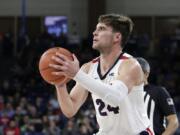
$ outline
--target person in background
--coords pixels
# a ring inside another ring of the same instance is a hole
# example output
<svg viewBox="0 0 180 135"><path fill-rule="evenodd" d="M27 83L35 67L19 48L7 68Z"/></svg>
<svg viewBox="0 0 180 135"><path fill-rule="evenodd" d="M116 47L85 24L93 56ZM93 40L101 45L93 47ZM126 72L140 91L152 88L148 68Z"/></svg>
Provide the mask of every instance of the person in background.
<svg viewBox="0 0 180 135"><path fill-rule="evenodd" d="M149 63L145 59L141 57L136 57L137 60L141 66L144 73L144 81L145 85L144 88L145 94L144 98L147 109L148 116L151 122L151 128L153 131L155 135L173 135L177 129L179 124L173 100L168 92L164 87L158 86L153 85L148 82L148 78L150 73L150 67Z"/></svg>

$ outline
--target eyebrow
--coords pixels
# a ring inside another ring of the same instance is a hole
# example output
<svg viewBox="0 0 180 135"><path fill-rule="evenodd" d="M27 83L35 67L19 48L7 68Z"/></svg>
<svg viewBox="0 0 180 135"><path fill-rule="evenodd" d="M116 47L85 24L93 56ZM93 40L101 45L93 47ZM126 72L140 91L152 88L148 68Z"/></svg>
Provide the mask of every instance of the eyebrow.
<svg viewBox="0 0 180 135"><path fill-rule="evenodd" d="M99 26L99 28L107 28L104 26Z"/></svg>

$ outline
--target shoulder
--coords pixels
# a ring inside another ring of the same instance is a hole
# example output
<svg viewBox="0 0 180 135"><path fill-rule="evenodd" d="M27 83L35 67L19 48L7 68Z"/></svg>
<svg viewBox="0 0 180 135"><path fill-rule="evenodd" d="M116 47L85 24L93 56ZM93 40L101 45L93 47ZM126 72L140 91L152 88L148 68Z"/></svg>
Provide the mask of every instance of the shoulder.
<svg viewBox="0 0 180 135"><path fill-rule="evenodd" d="M169 93L165 87L153 85L154 84L149 84L145 86L144 89L144 90L149 92L150 93L155 93L152 95L157 95L158 99L160 96L161 98L166 97L171 97Z"/></svg>
<svg viewBox="0 0 180 135"><path fill-rule="evenodd" d="M121 58L120 56L120 60L122 60L122 64L120 65L124 66L135 65L139 65L140 66L137 60L131 55L125 52L123 52Z"/></svg>
<svg viewBox="0 0 180 135"><path fill-rule="evenodd" d="M152 84L148 84L148 85L144 87L147 89L152 90L156 92L162 94L160 93L168 94L169 94L169 93L165 87L161 86L154 85Z"/></svg>
<svg viewBox="0 0 180 135"><path fill-rule="evenodd" d="M91 65L91 62L87 62L89 63L86 63L81 66L81 70L85 72L86 73L88 73Z"/></svg>
<svg viewBox="0 0 180 135"><path fill-rule="evenodd" d="M161 95L166 95L167 97L171 97L169 93L165 87L159 86L159 93L163 94Z"/></svg>
<svg viewBox="0 0 180 135"><path fill-rule="evenodd" d="M119 68L119 70L123 70L122 69L126 70L130 72L133 72L137 74L142 74L142 70L138 62L135 58L131 57L127 59L122 61L122 63Z"/></svg>
<svg viewBox="0 0 180 135"><path fill-rule="evenodd" d="M151 97L152 99L156 101L157 100L160 98L158 97L162 94L160 94L162 89L160 89L162 88L158 86L153 84L148 84L144 86L144 91L148 93Z"/></svg>
<svg viewBox="0 0 180 135"><path fill-rule="evenodd" d="M99 61L99 57L95 58L92 60L86 63L85 63L81 66L81 70L82 70L87 73L89 72L90 68L92 65L93 64L98 62Z"/></svg>
<svg viewBox="0 0 180 135"><path fill-rule="evenodd" d="M122 54L121 59L128 60L126 59L133 58L133 56L127 53L123 52L123 56Z"/></svg>
<svg viewBox="0 0 180 135"><path fill-rule="evenodd" d="M119 77L119 79L125 81L123 82L127 82L124 84L130 84L129 87L130 85L129 89L130 88L133 86L139 85L143 83L143 73L141 68L139 64L135 58L131 57L127 59L122 61L122 62L119 67L118 73Z"/></svg>
<svg viewBox="0 0 180 135"><path fill-rule="evenodd" d="M145 90L149 90L158 91L162 89L162 87L154 85L155 84L148 84L144 86Z"/></svg>

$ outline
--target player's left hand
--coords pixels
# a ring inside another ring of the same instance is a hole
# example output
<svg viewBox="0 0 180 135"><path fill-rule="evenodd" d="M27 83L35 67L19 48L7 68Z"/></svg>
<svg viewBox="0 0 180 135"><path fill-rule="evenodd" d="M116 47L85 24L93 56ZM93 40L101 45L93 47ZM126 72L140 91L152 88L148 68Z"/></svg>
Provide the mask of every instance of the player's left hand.
<svg viewBox="0 0 180 135"><path fill-rule="evenodd" d="M79 62L76 56L73 53L73 61L68 59L69 58L64 55L57 52L55 56L52 57L52 59L58 64L50 64L49 66L57 70L57 72L52 72L52 74L56 75L60 75L64 74L66 76L70 78L74 78L77 73L78 72L80 68L79 66Z"/></svg>

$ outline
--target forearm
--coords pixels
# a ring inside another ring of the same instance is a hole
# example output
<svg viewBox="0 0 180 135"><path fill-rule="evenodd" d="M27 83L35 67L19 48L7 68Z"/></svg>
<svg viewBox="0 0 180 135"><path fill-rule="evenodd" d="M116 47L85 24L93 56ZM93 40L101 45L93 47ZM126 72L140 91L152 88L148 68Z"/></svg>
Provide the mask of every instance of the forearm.
<svg viewBox="0 0 180 135"><path fill-rule="evenodd" d="M74 116L75 112L75 111L72 100L66 88L62 87L60 87L56 86L56 89L58 102L63 113L66 117L70 118L70 117Z"/></svg>
<svg viewBox="0 0 180 135"><path fill-rule="evenodd" d="M106 84L98 80L96 80L87 74L82 71L79 71L74 78L75 82L76 81L90 92L97 95L98 96L104 100L104 101L113 106L118 106L122 99L124 99L128 93L128 89L126 85L123 82L119 81L115 81L112 85Z"/></svg>
<svg viewBox="0 0 180 135"><path fill-rule="evenodd" d="M178 120L179 119L175 118L170 120L169 119L168 124L165 130L162 135L173 135L177 129L179 124L178 125Z"/></svg>
<svg viewBox="0 0 180 135"><path fill-rule="evenodd" d="M171 125L170 124L162 134L163 135L173 135L175 132L177 128L175 126Z"/></svg>

